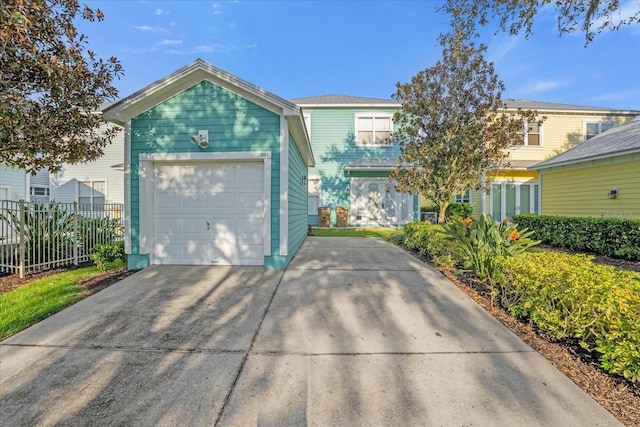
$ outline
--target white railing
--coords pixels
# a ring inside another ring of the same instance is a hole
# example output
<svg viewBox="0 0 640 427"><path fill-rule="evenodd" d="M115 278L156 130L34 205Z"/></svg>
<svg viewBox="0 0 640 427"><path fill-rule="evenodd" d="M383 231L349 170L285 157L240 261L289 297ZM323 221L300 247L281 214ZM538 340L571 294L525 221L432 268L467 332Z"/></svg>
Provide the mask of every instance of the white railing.
<svg viewBox="0 0 640 427"><path fill-rule="evenodd" d="M46 204L21 201L0 200L0 273L18 273L22 278L28 273L71 265L77 265L81 262L87 261L94 246L100 244L111 244L123 239L124 228L122 224L123 206L119 204L103 204L53 203Z"/></svg>

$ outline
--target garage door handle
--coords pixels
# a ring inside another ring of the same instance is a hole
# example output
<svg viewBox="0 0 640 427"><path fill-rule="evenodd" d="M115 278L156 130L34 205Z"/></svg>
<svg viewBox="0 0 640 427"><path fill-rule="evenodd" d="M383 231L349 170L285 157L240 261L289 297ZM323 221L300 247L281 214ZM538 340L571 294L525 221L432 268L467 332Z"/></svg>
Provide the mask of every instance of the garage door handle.
<svg viewBox="0 0 640 427"><path fill-rule="evenodd" d="M207 230L210 230L210 224L207 220L206 224L207 226Z"/></svg>

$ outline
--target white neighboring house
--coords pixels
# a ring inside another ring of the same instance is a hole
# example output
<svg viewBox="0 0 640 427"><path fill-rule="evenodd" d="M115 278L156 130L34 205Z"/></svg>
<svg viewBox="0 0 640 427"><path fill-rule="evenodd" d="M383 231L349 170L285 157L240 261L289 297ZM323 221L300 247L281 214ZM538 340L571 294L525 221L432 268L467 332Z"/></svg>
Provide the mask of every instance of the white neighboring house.
<svg viewBox="0 0 640 427"><path fill-rule="evenodd" d="M23 200L29 200L29 184L31 176L22 169L10 167L0 163L0 200L10 200L14 201Z"/></svg>
<svg viewBox="0 0 640 427"><path fill-rule="evenodd" d="M103 156L92 162L76 164L65 164L59 172L49 175L49 200L57 202L67 203L78 202L84 204L101 204L124 203L124 131L122 130L114 138L111 143L105 147Z"/></svg>

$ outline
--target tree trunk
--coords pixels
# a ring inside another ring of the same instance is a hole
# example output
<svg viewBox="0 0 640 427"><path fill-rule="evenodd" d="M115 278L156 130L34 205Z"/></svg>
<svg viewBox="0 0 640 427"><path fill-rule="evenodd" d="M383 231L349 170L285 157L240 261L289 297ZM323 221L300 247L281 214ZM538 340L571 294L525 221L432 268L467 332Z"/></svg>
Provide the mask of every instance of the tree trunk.
<svg viewBox="0 0 640 427"><path fill-rule="evenodd" d="M445 216L446 210L450 203L446 202L440 202L439 204L439 208L438 223L444 223L445 221Z"/></svg>

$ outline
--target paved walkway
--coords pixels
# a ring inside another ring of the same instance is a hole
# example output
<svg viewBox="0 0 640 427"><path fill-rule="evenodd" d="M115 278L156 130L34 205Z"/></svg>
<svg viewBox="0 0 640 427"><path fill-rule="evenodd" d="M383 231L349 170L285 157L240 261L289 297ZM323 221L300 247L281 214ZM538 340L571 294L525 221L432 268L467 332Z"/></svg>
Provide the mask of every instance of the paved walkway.
<svg viewBox="0 0 640 427"><path fill-rule="evenodd" d="M436 271L386 242L374 239L308 238L286 272L240 267L153 267L142 271L11 338L0 344L0 425L227 425L250 426L306 425L553 426L620 425L615 418Z"/></svg>

